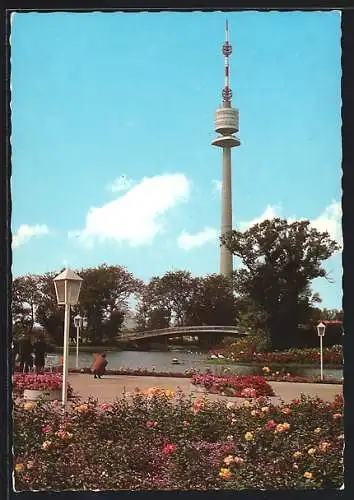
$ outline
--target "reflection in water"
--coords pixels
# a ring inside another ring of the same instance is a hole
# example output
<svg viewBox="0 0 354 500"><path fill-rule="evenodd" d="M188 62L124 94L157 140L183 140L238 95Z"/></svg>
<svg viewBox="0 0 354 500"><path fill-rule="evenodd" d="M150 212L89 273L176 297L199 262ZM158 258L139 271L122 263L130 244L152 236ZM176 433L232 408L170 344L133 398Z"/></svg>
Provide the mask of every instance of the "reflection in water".
<svg viewBox="0 0 354 500"><path fill-rule="evenodd" d="M122 367L132 369L145 368L151 370L162 371L180 373L188 369L197 369L204 371L209 368L218 373L222 373L225 366L205 363L208 358L207 353L187 352L161 352L149 351L145 352L139 351L107 351L108 369L118 369ZM289 372L293 375L304 376L318 376L320 367L315 366L310 368L304 367L289 368ZM224 365L230 367L232 370L244 375L260 373L261 367L238 365ZM83 352L79 354L79 368L86 368L91 366L93 359L93 353ZM340 379L344 372L340 369L327 369L324 366L324 375L334 377ZM76 364L76 357L74 351L69 356L69 368L75 368ZM180 364L172 364L172 358L177 358Z"/></svg>

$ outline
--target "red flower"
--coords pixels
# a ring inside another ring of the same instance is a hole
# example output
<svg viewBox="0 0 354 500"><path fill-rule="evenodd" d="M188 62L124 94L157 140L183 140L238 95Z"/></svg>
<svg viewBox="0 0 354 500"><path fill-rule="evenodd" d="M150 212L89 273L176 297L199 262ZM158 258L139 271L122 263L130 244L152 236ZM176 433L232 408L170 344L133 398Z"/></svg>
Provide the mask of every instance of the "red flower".
<svg viewBox="0 0 354 500"><path fill-rule="evenodd" d="M167 444L162 448L162 452L164 455L168 455L172 453L176 450L176 445L169 443L171 444Z"/></svg>
<svg viewBox="0 0 354 500"><path fill-rule="evenodd" d="M266 425L266 429L269 430L275 429L273 428L276 427L277 424L276 424L274 420L269 420Z"/></svg>

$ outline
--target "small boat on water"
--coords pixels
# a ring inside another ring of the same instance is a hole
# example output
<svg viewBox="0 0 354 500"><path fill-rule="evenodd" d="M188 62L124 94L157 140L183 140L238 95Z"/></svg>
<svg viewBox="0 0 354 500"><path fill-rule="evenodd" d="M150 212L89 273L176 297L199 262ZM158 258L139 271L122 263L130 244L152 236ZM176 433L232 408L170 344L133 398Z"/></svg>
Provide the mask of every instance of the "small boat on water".
<svg viewBox="0 0 354 500"><path fill-rule="evenodd" d="M172 364L176 364L177 365L181 364L179 360L177 358L173 358L172 360Z"/></svg>

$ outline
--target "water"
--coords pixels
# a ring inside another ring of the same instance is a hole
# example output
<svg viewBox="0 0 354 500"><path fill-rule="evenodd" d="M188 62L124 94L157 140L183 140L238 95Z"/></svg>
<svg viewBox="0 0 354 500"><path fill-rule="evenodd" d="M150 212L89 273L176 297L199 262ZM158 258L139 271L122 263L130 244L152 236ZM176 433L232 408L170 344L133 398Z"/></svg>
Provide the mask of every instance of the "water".
<svg viewBox="0 0 354 500"><path fill-rule="evenodd" d="M144 368L150 370L154 367L156 371L179 373L183 372L188 369L197 369L204 371L208 368L217 373L221 373L225 367L229 367L233 371L246 375L251 374L261 374L261 368L253 365L220 365L207 363L208 355L204 353L181 351L160 352L156 351L106 351L108 364L107 369L117 370L121 368L126 368L133 369ZM313 367L290 367L289 371L292 375L305 376L318 376L320 373L320 367L315 366ZM94 358L92 353L82 352L79 355L79 369L90 367ZM327 369L324 365L324 376L340 379L343 374L342 369ZM76 368L76 356L75 352L70 352L69 357L69 368ZM172 364L172 358L177 358L181 364L178 365Z"/></svg>

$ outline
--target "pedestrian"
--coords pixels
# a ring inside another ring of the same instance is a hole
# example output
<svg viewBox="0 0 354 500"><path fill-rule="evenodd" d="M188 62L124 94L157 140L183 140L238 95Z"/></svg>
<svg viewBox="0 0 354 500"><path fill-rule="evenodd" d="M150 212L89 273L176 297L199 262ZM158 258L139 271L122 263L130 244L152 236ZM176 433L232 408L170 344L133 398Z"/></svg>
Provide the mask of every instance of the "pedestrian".
<svg viewBox="0 0 354 500"><path fill-rule="evenodd" d="M94 361L91 367L91 370L93 374L95 379L97 378L101 379L101 377L105 372L106 367L108 363L107 358L106 360L106 355L104 352L99 354L95 353L94 355L96 356Z"/></svg>
<svg viewBox="0 0 354 500"><path fill-rule="evenodd" d="M19 356L18 351L18 342L14 339L11 346L12 360L12 373L14 373L15 372L16 364L17 361Z"/></svg>
<svg viewBox="0 0 354 500"><path fill-rule="evenodd" d="M43 336L38 336L33 346L34 355L35 355L34 363L35 365L36 373L39 373L44 372L45 363L46 345L44 341Z"/></svg>
<svg viewBox="0 0 354 500"><path fill-rule="evenodd" d="M30 339L24 335L22 335L19 341L18 349L20 365L20 371L27 373L33 366L33 359L32 355L33 349L32 344Z"/></svg>

